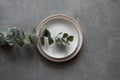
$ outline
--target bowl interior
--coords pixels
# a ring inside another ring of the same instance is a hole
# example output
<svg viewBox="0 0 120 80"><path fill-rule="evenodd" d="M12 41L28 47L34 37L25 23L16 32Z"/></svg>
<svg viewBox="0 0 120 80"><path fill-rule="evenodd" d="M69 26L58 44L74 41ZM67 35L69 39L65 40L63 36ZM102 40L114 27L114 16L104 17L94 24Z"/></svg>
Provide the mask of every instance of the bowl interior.
<svg viewBox="0 0 120 80"><path fill-rule="evenodd" d="M70 45L66 46L59 46L55 43L54 43L51 45L48 44L47 39L45 39L46 41L45 40L45 45L41 45L41 50L47 55L53 58L64 58L72 54L76 49L77 48L79 39L77 30L74 24L67 20L62 18L53 18L55 19L51 19L45 22L43 26L42 24L43 28L45 26L51 33L51 35L53 38L57 36L56 35L60 32L65 33L67 33L74 36L74 39L71 43L70 41Z"/></svg>

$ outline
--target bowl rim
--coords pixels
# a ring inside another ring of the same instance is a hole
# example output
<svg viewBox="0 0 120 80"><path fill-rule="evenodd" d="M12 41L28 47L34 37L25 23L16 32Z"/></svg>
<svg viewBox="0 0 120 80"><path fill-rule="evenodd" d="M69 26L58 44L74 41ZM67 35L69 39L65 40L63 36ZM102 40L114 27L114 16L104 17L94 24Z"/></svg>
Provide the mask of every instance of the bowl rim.
<svg viewBox="0 0 120 80"><path fill-rule="evenodd" d="M76 56L81 48L83 41L82 31L80 26L76 20L69 16L64 14L56 14L49 16L41 21L37 28L36 29L37 34L36 32L37 43L37 47L39 51L46 59L56 62L63 62L71 59ZM41 45L40 41L38 37L39 36L39 32L42 26L46 23L51 20L55 20L53 19L64 19L68 21L74 25L77 31L78 35L78 46L77 44L76 48L71 54L64 57L60 58L53 57L49 55L46 54L48 53L45 53L42 49L40 45Z"/></svg>

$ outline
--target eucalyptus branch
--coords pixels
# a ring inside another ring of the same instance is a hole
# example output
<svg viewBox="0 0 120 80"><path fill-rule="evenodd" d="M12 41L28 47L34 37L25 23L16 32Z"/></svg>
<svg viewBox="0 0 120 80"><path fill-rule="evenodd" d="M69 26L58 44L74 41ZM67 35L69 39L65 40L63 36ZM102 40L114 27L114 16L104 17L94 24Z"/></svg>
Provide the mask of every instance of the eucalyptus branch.
<svg viewBox="0 0 120 80"><path fill-rule="evenodd" d="M0 46L6 46L4 45L14 46L15 41L19 46L23 47L22 46L25 44L31 44L36 45L37 42L36 37L36 32L35 28L32 28L30 32L19 31L16 27L11 27L6 30L8 31L1 31L0 34ZM69 35L66 33L64 33L60 32L55 38L51 37L51 33L50 32L47 28L44 27L40 29L40 34L39 32L40 36L39 36L41 44L44 45L45 43L45 36L48 40L49 45L54 44L52 43L56 42L56 44L65 46L70 44L70 42L72 42L74 38L73 36Z"/></svg>

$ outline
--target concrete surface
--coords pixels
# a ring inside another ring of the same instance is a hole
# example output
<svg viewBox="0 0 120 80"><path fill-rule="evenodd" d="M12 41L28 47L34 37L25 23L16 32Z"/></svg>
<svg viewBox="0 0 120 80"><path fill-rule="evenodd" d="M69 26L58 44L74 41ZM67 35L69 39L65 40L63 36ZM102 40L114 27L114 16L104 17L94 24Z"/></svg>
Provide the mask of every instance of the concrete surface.
<svg viewBox="0 0 120 80"><path fill-rule="evenodd" d="M84 37L84 43L79 55L73 59L67 62L63 63L54 63L47 60L43 57L42 57L34 46L30 45L26 45L22 48L16 45L14 48L10 49L1 49L0 47L0 80L120 80L120 0L0 0L0 30L4 30L8 28L8 26L17 26L18 29L21 29L26 31L30 29L33 25L37 26L40 22L41 21L46 17L53 14L60 13L66 14L76 19L79 23L81 25Z"/></svg>

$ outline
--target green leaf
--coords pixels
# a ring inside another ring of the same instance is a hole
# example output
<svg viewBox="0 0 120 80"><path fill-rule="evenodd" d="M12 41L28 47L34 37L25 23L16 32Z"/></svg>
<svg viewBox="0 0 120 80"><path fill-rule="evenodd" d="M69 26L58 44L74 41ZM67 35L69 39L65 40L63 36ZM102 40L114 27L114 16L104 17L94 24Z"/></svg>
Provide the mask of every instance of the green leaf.
<svg viewBox="0 0 120 80"><path fill-rule="evenodd" d="M2 32L4 36L4 39L7 45L12 46L13 46L13 41L14 43L13 39L14 41L13 36L13 34L11 30L10 32L11 27L10 29L9 27L7 31L4 31Z"/></svg>
<svg viewBox="0 0 120 80"><path fill-rule="evenodd" d="M7 31L2 31L1 33L4 37L4 39L7 35L8 34Z"/></svg>
<svg viewBox="0 0 120 80"><path fill-rule="evenodd" d="M0 46L2 46L6 44L8 43L6 42L4 37L2 33L0 33Z"/></svg>
<svg viewBox="0 0 120 80"><path fill-rule="evenodd" d="M30 44L30 41L29 41L25 39L22 41L26 44Z"/></svg>
<svg viewBox="0 0 120 80"><path fill-rule="evenodd" d="M30 42L35 45L37 41L36 42L36 38L35 33L33 36L32 33L29 37Z"/></svg>
<svg viewBox="0 0 120 80"><path fill-rule="evenodd" d="M13 47L15 45L12 43L8 43L9 46Z"/></svg>
<svg viewBox="0 0 120 80"><path fill-rule="evenodd" d="M11 34L6 31L5 31L1 32L1 33L3 37L6 42L10 42L13 37L12 34Z"/></svg>
<svg viewBox="0 0 120 80"><path fill-rule="evenodd" d="M13 36L18 37L19 37L20 33L17 29L15 30L13 30Z"/></svg>
<svg viewBox="0 0 120 80"><path fill-rule="evenodd" d="M31 29L32 33L36 33L36 28L33 28Z"/></svg>
<svg viewBox="0 0 120 80"><path fill-rule="evenodd" d="M22 38L18 37L16 37L15 40L16 41L18 45L22 47L24 43L23 42Z"/></svg>
<svg viewBox="0 0 120 80"><path fill-rule="evenodd" d="M25 37L25 34L23 30L22 32L22 39L26 38Z"/></svg>
<svg viewBox="0 0 120 80"><path fill-rule="evenodd" d="M67 39L68 41L72 42L74 37L72 36L71 36L67 37Z"/></svg>
<svg viewBox="0 0 120 80"><path fill-rule="evenodd" d="M40 30L40 41L43 46L45 42L44 39L44 37L48 37L48 41L50 45L54 42L54 41L51 36L51 32L50 34L49 30L46 29L46 27L42 27Z"/></svg>
<svg viewBox="0 0 120 80"><path fill-rule="evenodd" d="M50 37L48 37L49 46L50 45L55 41Z"/></svg>
<svg viewBox="0 0 120 80"><path fill-rule="evenodd" d="M10 47L14 46L14 43L13 45L14 41L12 32L8 31L3 31L4 39L7 45L12 46Z"/></svg>
<svg viewBox="0 0 120 80"><path fill-rule="evenodd" d="M13 33L11 34L15 37L19 37L20 33L21 32L17 29L15 28L17 27L11 27L13 28L8 28L8 32L7 30L8 33Z"/></svg>
<svg viewBox="0 0 120 80"><path fill-rule="evenodd" d="M68 37L68 34L66 33L64 33L62 38L64 38Z"/></svg>
<svg viewBox="0 0 120 80"><path fill-rule="evenodd" d="M57 34L56 38L58 38L61 33L62 35L62 32L61 32Z"/></svg>
<svg viewBox="0 0 120 80"><path fill-rule="evenodd" d="M31 43L29 39L30 33L26 32L24 33L25 37L23 40L24 43L26 44L30 44Z"/></svg>
<svg viewBox="0 0 120 80"><path fill-rule="evenodd" d="M50 32L46 29L45 28L44 35L46 37L51 37L51 36Z"/></svg>
<svg viewBox="0 0 120 80"><path fill-rule="evenodd" d="M29 38L30 42L34 45L35 45L37 41L36 40L36 28L32 28L31 31Z"/></svg>
<svg viewBox="0 0 120 80"><path fill-rule="evenodd" d="M7 40L12 40L13 38L13 36L12 35L8 35L4 38Z"/></svg>
<svg viewBox="0 0 120 80"><path fill-rule="evenodd" d="M40 37L43 37L44 35L44 33L46 29L47 28L43 27L41 28L39 33Z"/></svg>
<svg viewBox="0 0 120 80"><path fill-rule="evenodd" d="M59 35L58 36L63 33L61 32L57 34Z"/></svg>
<svg viewBox="0 0 120 80"><path fill-rule="evenodd" d="M40 37L40 41L43 46L45 44L44 37Z"/></svg>

